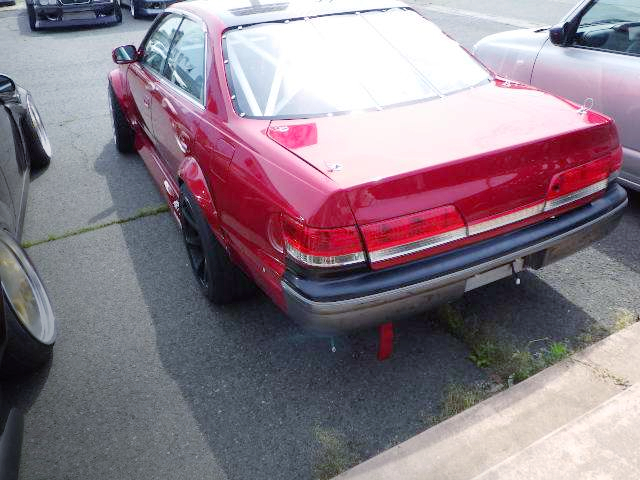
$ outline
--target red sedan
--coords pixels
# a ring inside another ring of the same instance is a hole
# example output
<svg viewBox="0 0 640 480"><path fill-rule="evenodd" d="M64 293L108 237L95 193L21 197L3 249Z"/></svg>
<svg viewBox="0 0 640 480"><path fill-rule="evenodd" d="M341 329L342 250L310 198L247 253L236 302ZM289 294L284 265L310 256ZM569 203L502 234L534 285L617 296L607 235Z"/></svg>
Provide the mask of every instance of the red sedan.
<svg viewBox="0 0 640 480"><path fill-rule="evenodd" d="M615 181L622 159L616 128L609 118L539 90L497 78L438 28L407 6L393 0L306 1L288 3L197 1L175 4L156 19L139 48L129 45L113 50L116 69L108 76L116 145L121 152L138 151L180 223L193 270L206 296L215 303L226 303L244 295L255 283L288 315L317 331L334 332L375 325L416 314L480 286L528 268L537 269L588 245L614 229L627 203L626 193Z"/></svg>

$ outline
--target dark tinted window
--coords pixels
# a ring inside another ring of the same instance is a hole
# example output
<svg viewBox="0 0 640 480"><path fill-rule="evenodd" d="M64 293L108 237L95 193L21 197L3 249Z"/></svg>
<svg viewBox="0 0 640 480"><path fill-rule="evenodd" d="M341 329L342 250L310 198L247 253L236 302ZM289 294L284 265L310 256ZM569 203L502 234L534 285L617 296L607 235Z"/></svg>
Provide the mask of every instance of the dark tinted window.
<svg viewBox="0 0 640 480"><path fill-rule="evenodd" d="M202 26L195 22L185 18L176 35L163 72L164 76L183 90L202 102L204 98L205 52L205 35Z"/></svg>
<svg viewBox="0 0 640 480"><path fill-rule="evenodd" d="M182 20L180 16L170 15L163 19L148 39L144 47L144 52L141 61L143 65L156 71L161 72L174 35Z"/></svg>

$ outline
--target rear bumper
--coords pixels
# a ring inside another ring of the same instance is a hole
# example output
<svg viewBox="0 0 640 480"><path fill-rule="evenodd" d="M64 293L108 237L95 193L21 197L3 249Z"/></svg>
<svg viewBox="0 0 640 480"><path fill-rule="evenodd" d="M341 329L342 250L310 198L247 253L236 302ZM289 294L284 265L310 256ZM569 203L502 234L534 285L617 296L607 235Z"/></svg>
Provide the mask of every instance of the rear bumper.
<svg viewBox="0 0 640 480"><path fill-rule="evenodd" d="M627 194L621 186L614 184L608 188L605 196L583 207L537 224L494 238L433 257L389 269L352 274L344 277L323 279L304 279L287 273L282 282L288 315L306 327L319 333L339 333L409 317L462 296L469 285L479 285L478 275L511 264L520 265L519 258L525 267L537 269L569 255L587 246L608 234L618 223L627 204ZM503 277L510 267L495 271L493 281Z"/></svg>
<svg viewBox="0 0 640 480"><path fill-rule="evenodd" d="M120 20L116 14L116 3L103 3L97 4L90 3L86 4L82 4L59 6L42 6L34 5L36 16L36 28L61 28L91 25L105 25L119 22Z"/></svg>

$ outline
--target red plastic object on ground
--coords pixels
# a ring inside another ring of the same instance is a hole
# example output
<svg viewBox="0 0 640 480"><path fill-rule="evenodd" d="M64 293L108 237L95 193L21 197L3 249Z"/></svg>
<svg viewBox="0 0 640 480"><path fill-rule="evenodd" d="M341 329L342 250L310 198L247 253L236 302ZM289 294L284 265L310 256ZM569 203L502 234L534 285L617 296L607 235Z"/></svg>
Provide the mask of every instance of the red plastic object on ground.
<svg viewBox="0 0 640 480"><path fill-rule="evenodd" d="M377 357L381 361L388 359L391 355L393 351L393 322L388 322L379 326L379 345Z"/></svg>

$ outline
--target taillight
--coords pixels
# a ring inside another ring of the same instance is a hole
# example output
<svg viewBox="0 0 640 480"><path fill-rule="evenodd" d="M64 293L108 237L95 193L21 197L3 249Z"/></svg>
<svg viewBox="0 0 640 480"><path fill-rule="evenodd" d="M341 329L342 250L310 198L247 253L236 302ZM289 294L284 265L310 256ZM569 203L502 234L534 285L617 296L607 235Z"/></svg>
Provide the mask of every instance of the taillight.
<svg viewBox="0 0 640 480"><path fill-rule="evenodd" d="M365 262L365 256L357 228L353 226L334 228L316 228L310 227L290 217L284 216L283 223L285 249L288 255L298 263L304 266L323 268L347 266Z"/></svg>
<svg viewBox="0 0 640 480"><path fill-rule="evenodd" d="M369 256L372 263L390 260L398 257L412 254L458 240L466 236L466 226L461 216L454 206L449 205L389 220L374 223L362 226L361 228Z"/></svg>
<svg viewBox="0 0 640 480"><path fill-rule="evenodd" d="M552 178L546 198L545 211L549 211L577 201L595 194L606 189L610 178L621 167L621 149L617 149L614 153L607 156L570 169L557 174Z"/></svg>

